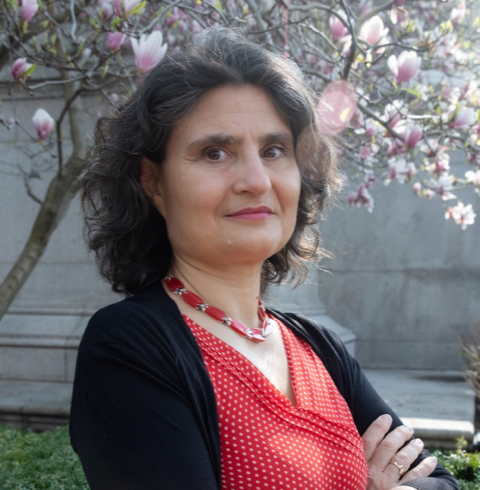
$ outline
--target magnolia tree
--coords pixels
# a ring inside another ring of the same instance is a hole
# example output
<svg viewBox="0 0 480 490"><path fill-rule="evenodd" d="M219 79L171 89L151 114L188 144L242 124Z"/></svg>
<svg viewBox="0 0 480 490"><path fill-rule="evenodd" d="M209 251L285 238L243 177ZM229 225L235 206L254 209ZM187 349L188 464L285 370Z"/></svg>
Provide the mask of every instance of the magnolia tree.
<svg viewBox="0 0 480 490"><path fill-rule="evenodd" d="M88 148L82 126L82 99L97 97L114 106L133 91L143 78L163 57L180 49L197 33L210 26L234 26L269 49L294 60L302 67L319 96L318 119L323 129L335 139L340 154L349 204L373 211L375 185L394 181L412 187L412 199L435 199L441 204L440 211L464 229L475 222L472 205L460 202L459 191L472 186L479 195L480 181L480 160L479 87L478 20L475 16L475 5L466 0L435 1L425 0L398 0L383 2L344 0L311 1L307 0L165 0L161 1L119 0L0 0L0 64L9 68L10 85L5 97L12 102L26 94L35 97L47 90L63 97L63 106L57 114L42 100L31 116L36 133L29 133L25 124L12 109L3 111L0 122L6 132L16 124L28 142L16 147L18 152L29 156L30 167L14 166L24 179L27 194L39 204L39 211L23 251L0 287L0 319L44 252L50 237L80 186ZM54 162L55 174L44 197L36 196L29 185L48 165ZM462 151L462 161L471 164L470 171L456 171L449 161L452 150Z"/></svg>

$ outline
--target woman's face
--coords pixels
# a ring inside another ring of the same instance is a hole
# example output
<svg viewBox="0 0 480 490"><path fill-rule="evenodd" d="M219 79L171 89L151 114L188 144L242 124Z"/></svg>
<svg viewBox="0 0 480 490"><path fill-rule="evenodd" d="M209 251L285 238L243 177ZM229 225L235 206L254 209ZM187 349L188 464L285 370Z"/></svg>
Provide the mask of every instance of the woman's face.
<svg viewBox="0 0 480 490"><path fill-rule="evenodd" d="M202 96L194 110L175 126L167 145L166 159L158 172L153 197L154 204L166 221L169 238L175 255L194 264L207 264L213 267L245 263L257 265L280 250L287 242L294 231L300 190L300 174L295 158L291 131L279 116L271 100L262 89L247 85L242 87L225 86L211 90Z"/></svg>

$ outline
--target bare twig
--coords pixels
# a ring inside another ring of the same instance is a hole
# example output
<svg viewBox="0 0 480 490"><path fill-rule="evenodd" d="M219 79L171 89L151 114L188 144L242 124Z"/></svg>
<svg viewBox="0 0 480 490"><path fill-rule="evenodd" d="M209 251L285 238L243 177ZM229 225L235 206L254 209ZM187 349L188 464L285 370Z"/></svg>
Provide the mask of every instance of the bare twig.
<svg viewBox="0 0 480 490"><path fill-rule="evenodd" d="M36 202L41 205L43 204L43 201L35 195L31 188L29 180L29 178L26 172L24 172L23 175L23 179L27 192L28 196L30 197Z"/></svg>

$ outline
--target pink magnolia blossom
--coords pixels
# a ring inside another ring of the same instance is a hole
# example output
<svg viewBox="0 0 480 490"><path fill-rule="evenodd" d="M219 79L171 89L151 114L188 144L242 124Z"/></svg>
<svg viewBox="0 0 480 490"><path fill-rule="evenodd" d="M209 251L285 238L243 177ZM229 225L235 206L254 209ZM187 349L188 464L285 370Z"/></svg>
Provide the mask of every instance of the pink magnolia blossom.
<svg viewBox="0 0 480 490"><path fill-rule="evenodd" d="M369 212L373 211L374 204L374 200L368 190L369 183L363 183L358 187L357 191L350 194L348 198L348 204L352 206L359 207L366 207Z"/></svg>
<svg viewBox="0 0 480 490"><path fill-rule="evenodd" d="M380 125L374 120L370 118L366 120L365 128L366 132L366 136L370 138L376 136L380 130Z"/></svg>
<svg viewBox="0 0 480 490"><path fill-rule="evenodd" d="M422 186L420 182L415 182L412 187L414 193L417 197L421 195L422 190Z"/></svg>
<svg viewBox="0 0 480 490"><path fill-rule="evenodd" d="M329 134L336 134L344 130L353 116L357 107L357 96L354 88L352 84L346 81L340 80L329 84L322 93L317 108L317 113L319 120L321 129Z"/></svg>
<svg viewBox="0 0 480 490"><path fill-rule="evenodd" d="M345 36L340 40L342 44L341 51L342 55L346 57L349 55L352 44L352 36L350 35L346 35L348 36Z"/></svg>
<svg viewBox="0 0 480 490"><path fill-rule="evenodd" d="M360 149L359 156L362 160L368 160L372 157L373 153L371 148L369 145L365 145Z"/></svg>
<svg viewBox="0 0 480 490"><path fill-rule="evenodd" d="M456 115L455 115L453 111L452 118L448 126L453 129L464 129L468 128L473 125L476 121L476 112L474 108L468 107L459 108Z"/></svg>
<svg viewBox="0 0 480 490"><path fill-rule="evenodd" d="M480 99L480 92L477 81L473 80L468 81L463 87L461 91L462 97L464 100L469 101L473 105L477 105L477 103Z"/></svg>
<svg viewBox="0 0 480 490"><path fill-rule="evenodd" d="M315 66L317 62L318 61L317 56L311 53L307 53L306 56L306 60L310 65Z"/></svg>
<svg viewBox="0 0 480 490"><path fill-rule="evenodd" d="M22 19L27 21L30 22L33 18L39 9L38 0L23 0L22 3Z"/></svg>
<svg viewBox="0 0 480 490"><path fill-rule="evenodd" d="M442 175L437 180L431 179L429 182L430 186L441 196L444 201L454 199L457 197L449 191L452 189L452 179L451 175Z"/></svg>
<svg viewBox="0 0 480 490"><path fill-rule="evenodd" d="M470 204L466 206L462 203L458 202L457 206L451 207L448 208L445 214L445 219L453 219L457 224L461 225L462 230L466 229L468 225L474 224L476 214L473 212L472 205Z"/></svg>
<svg viewBox="0 0 480 490"><path fill-rule="evenodd" d="M349 35L349 31L346 25L346 21L342 21L340 18L335 15L332 15L329 20L329 26L333 41L336 42L341 39L348 35Z"/></svg>
<svg viewBox="0 0 480 490"><path fill-rule="evenodd" d="M480 170L476 170L478 171L466 171L465 176L467 183L472 183L476 186L480 186Z"/></svg>
<svg viewBox="0 0 480 490"><path fill-rule="evenodd" d="M116 15L119 17L123 17L124 13L125 13L126 16L141 3L141 0L113 0L113 4L115 11ZM124 11L123 13L122 11L122 5L123 7Z"/></svg>
<svg viewBox="0 0 480 490"><path fill-rule="evenodd" d="M113 14L113 7L112 0L98 0L97 4L100 12L101 12L102 16L102 18L104 21L110 18Z"/></svg>
<svg viewBox="0 0 480 490"><path fill-rule="evenodd" d="M441 94L441 98L447 102L454 105L458 102L461 92L459 87L454 87L449 86L445 87Z"/></svg>
<svg viewBox="0 0 480 490"><path fill-rule="evenodd" d="M398 58L394 55L390 56L387 63L389 68L394 75L398 83L406 82L414 77L417 73L421 64L421 58L418 57L415 51L403 51Z"/></svg>
<svg viewBox="0 0 480 490"><path fill-rule="evenodd" d="M393 139L390 143L387 149L387 156L399 155L405 152L405 147L402 143L402 141L397 139Z"/></svg>
<svg viewBox="0 0 480 490"><path fill-rule="evenodd" d="M467 154L467 158L469 162L476 165L480 168L480 154L475 152L468 152Z"/></svg>
<svg viewBox="0 0 480 490"><path fill-rule="evenodd" d="M465 19L466 13L466 4L465 0L461 0L458 5L458 6L452 9L450 17L450 20L455 27L456 27Z"/></svg>
<svg viewBox="0 0 480 490"><path fill-rule="evenodd" d="M388 32L388 28L384 28L383 20L377 15L370 19L365 22L360 29L359 38L365 41L371 45L375 45L384 43L386 39Z"/></svg>
<svg viewBox="0 0 480 490"><path fill-rule="evenodd" d="M11 73L14 79L18 80L22 77L24 73L32 67L32 64L27 63L26 58L19 58L12 64L11 69Z"/></svg>
<svg viewBox="0 0 480 490"><path fill-rule="evenodd" d="M420 126L413 124L407 125L405 130L404 137L405 144L408 149L412 150L423 136L423 130Z"/></svg>
<svg viewBox="0 0 480 490"><path fill-rule="evenodd" d="M162 45L163 39L163 34L159 31L153 31L150 35L143 34L139 40L132 38L131 41L136 61L136 65L141 74L144 74L150 71L165 55L167 48L166 44Z"/></svg>
<svg viewBox="0 0 480 490"><path fill-rule="evenodd" d="M170 28L171 27L177 22L181 20L185 15L185 13L181 10L175 7L173 10L171 15L167 18L166 22L166 26Z"/></svg>
<svg viewBox="0 0 480 490"><path fill-rule="evenodd" d="M395 25L399 23L401 24L406 20L408 19L408 16L406 12L403 8L397 8L393 7L391 10L390 14L390 18L391 22Z"/></svg>
<svg viewBox="0 0 480 490"><path fill-rule="evenodd" d="M33 116L32 120L36 129L39 139L42 140L46 139L51 133L54 127L54 119L43 109L41 108L36 111L34 116Z"/></svg>
<svg viewBox="0 0 480 490"><path fill-rule="evenodd" d="M417 172L414 162L408 162L403 158L399 159L392 159L389 163L389 169L390 167L389 175L390 179L395 179L401 183L405 183L406 181L410 181ZM389 179L384 183L389 183Z"/></svg>
<svg viewBox="0 0 480 490"><path fill-rule="evenodd" d="M404 5L406 0L394 0L394 3L396 7L400 7Z"/></svg>
<svg viewBox="0 0 480 490"><path fill-rule="evenodd" d="M361 0L359 3L358 7L360 16L362 16L368 13L372 10L372 1L370 0Z"/></svg>
<svg viewBox="0 0 480 490"><path fill-rule="evenodd" d="M435 155L435 159L433 163L429 163L425 165L425 170L433 175L437 178L447 175L450 169L450 157L448 153L447 154L448 147L440 146L436 151Z"/></svg>
<svg viewBox="0 0 480 490"><path fill-rule="evenodd" d="M15 124L15 118L13 117L9 117L6 122L6 125L8 129L11 129Z"/></svg>
<svg viewBox="0 0 480 490"><path fill-rule="evenodd" d="M107 36L107 44L109 49L113 51L118 51L121 47L122 45L125 40L126 36L124 33L118 32L109 32Z"/></svg>
<svg viewBox="0 0 480 490"><path fill-rule="evenodd" d="M430 200L434 198L436 194L432 189L426 189L424 193L424 196L428 199Z"/></svg>
<svg viewBox="0 0 480 490"><path fill-rule="evenodd" d="M403 107L403 103L399 100L395 100L392 104L388 104L385 106L383 119L392 128L403 122L402 116L405 111Z"/></svg>

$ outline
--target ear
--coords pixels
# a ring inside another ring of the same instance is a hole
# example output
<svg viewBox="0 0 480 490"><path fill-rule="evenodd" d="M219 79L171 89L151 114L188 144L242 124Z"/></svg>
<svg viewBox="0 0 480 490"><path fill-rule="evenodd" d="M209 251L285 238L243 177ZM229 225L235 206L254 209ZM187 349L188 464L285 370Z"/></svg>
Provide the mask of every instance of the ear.
<svg viewBox="0 0 480 490"><path fill-rule="evenodd" d="M154 195L159 192L158 185L158 170L157 165L146 157L142 157L141 161L139 162L138 169L138 174L140 182L146 193L149 198L153 204Z"/></svg>
<svg viewBox="0 0 480 490"><path fill-rule="evenodd" d="M161 212L160 208L163 200L162 195L159 176L159 168L154 162L143 156L137 168L139 180L153 206L154 206Z"/></svg>

